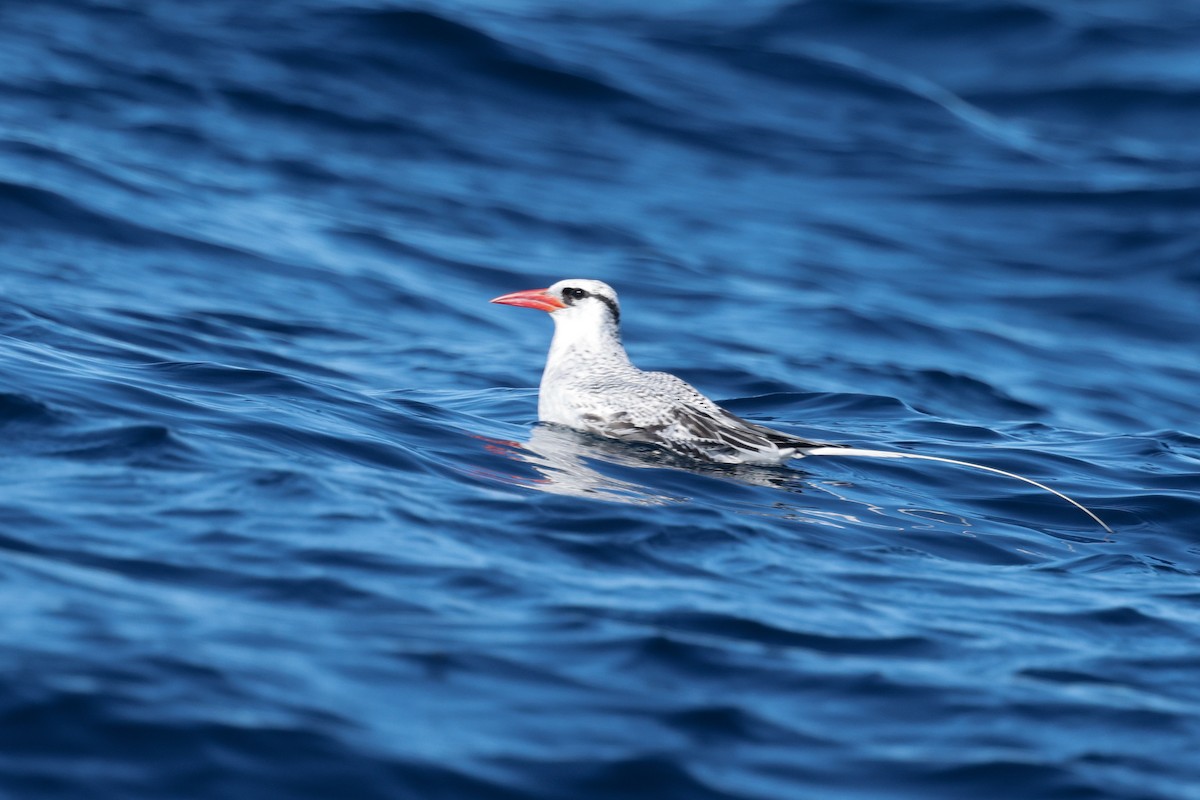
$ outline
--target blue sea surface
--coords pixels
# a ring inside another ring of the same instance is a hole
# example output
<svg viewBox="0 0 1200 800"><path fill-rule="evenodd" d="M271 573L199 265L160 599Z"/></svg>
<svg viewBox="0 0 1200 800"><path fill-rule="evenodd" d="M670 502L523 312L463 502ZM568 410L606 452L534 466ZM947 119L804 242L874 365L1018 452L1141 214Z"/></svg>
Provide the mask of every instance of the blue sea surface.
<svg viewBox="0 0 1200 800"><path fill-rule="evenodd" d="M872 798L1200 799L1200 4L1168 0L452 1L35 0L0 4L0 798L482 800ZM1055 496L1002 476L930 462L811 458L773 469L685 464L652 450L536 425L536 389L552 326L543 314L488 304L489 298L571 277L602 278L621 293L625 341L636 364L677 373L742 416L810 438L974 461L1035 478L1095 509L1113 535Z"/></svg>

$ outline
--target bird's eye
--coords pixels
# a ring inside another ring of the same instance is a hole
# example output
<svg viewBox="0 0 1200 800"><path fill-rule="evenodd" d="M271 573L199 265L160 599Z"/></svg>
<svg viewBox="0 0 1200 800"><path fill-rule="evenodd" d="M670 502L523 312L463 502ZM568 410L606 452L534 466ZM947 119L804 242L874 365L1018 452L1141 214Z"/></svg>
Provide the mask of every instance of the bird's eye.
<svg viewBox="0 0 1200 800"><path fill-rule="evenodd" d="M573 287L564 288L562 293L564 298L572 300L582 299L587 296L587 292L581 288Z"/></svg>

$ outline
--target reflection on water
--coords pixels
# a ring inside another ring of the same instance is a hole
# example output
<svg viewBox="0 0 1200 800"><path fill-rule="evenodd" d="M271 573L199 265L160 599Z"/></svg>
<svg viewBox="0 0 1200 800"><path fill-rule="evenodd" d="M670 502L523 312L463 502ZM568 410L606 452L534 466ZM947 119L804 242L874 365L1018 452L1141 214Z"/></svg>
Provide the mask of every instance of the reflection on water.
<svg viewBox="0 0 1200 800"><path fill-rule="evenodd" d="M491 441L493 451L530 465L538 476L514 482L549 493L588 497L632 504L653 505L688 502L693 498L680 494L665 494L647 485L633 482L605 474L599 470L609 467L676 471L734 482L749 486L771 487L797 493L802 491L801 472L781 466L707 464L677 457L649 445L609 440L556 425L544 424L535 425L525 443Z"/></svg>
<svg viewBox="0 0 1200 800"><path fill-rule="evenodd" d="M981 519L973 520L937 507L879 504L877 487L866 496L856 496L857 484L843 480L814 479L811 474L788 466L709 464L675 456L651 445L607 439L556 425L540 423L531 429L529 438L523 443L484 437L489 452L528 466L531 470L486 474L491 479L552 494L581 497L637 505L659 505L706 502L719 494L721 507L745 515L777 518L808 525L896 532L938 531L973 536L988 533L1002 537L998 521L980 528ZM774 490L767 493L713 493L710 484L691 481L695 477L717 480L748 488ZM650 470L644 481L613 475L627 469ZM1094 542L1093 538L1039 530L1064 541ZM836 499L836 507L830 508L829 498Z"/></svg>
<svg viewBox="0 0 1200 800"><path fill-rule="evenodd" d="M719 496L720 507L745 515L772 518L829 528L874 529L900 532L912 527L909 516L916 511L929 515L922 522L938 520L944 529L971 527L969 522L947 512L931 509L887 508L836 489L855 487L844 480L812 481L808 473L789 466L710 464L673 455L650 445L607 439L553 424L538 423L524 443L487 438L489 451L532 467L535 476L510 473L490 475L494 479L548 493L639 505L659 505L706 502ZM775 491L743 494L713 492L710 483L697 484L687 479L695 477L718 480L753 489L763 488ZM605 473L627 469L648 470L645 481L628 480ZM827 497L837 498L839 509L830 509Z"/></svg>

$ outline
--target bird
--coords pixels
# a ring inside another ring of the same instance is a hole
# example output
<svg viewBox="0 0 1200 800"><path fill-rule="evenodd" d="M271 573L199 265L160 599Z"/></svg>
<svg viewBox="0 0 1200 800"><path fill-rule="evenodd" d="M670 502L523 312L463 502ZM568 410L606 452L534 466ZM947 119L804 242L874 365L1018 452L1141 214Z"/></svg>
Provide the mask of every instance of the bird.
<svg viewBox="0 0 1200 800"><path fill-rule="evenodd" d="M548 311L555 327L538 393L538 420L613 439L650 444L675 455L699 461L726 464L782 464L792 459L816 456L912 459L946 463L990 472L1022 481L1052 494L1075 506L1110 534L1113 530L1088 508L1054 488L1019 474L972 462L911 452L870 449L810 440L748 421L725 409L680 378L667 372L641 370L631 362L623 345L620 332L621 310L617 294L610 285L595 279L563 279L546 288L512 292L492 299L491 303Z"/></svg>

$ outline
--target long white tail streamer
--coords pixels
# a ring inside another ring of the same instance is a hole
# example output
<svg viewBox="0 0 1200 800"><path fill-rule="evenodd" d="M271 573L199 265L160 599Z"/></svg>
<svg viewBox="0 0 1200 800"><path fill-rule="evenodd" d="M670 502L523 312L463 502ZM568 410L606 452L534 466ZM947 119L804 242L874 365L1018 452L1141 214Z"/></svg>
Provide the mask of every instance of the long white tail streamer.
<svg viewBox="0 0 1200 800"><path fill-rule="evenodd" d="M801 451L803 456L831 456L879 458L895 459L900 458L939 462L972 468L997 474L1019 480L1046 491L1064 500L1079 509L1109 533L1116 535L1114 531L1093 512L1072 498L1042 483L1020 475L996 468L975 463L942 457L903 452L843 447L817 447Z"/></svg>

